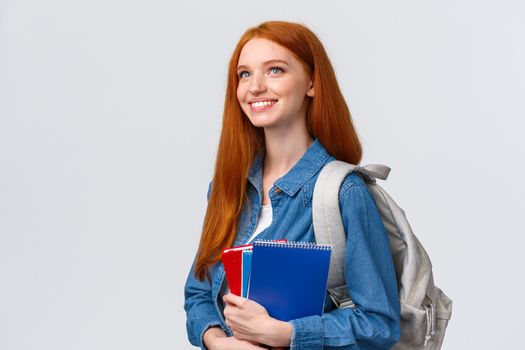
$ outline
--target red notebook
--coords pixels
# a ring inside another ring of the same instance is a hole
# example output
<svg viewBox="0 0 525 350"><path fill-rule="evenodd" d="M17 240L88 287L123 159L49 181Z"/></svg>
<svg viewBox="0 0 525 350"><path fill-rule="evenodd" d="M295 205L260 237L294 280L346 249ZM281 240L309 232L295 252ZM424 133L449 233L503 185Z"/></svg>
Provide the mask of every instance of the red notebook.
<svg viewBox="0 0 525 350"><path fill-rule="evenodd" d="M231 293L241 297L241 285L242 263L242 251L248 249L252 249L252 244L247 244L249 245L238 246L230 248L224 249L222 253L222 261L225 269L226 277Z"/></svg>

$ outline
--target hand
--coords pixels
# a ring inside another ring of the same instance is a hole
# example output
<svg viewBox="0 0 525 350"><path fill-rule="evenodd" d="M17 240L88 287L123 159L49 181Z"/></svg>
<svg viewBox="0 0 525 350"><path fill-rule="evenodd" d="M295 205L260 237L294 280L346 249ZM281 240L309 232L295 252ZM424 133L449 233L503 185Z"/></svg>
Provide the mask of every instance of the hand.
<svg viewBox="0 0 525 350"><path fill-rule="evenodd" d="M258 350L265 349L257 344L248 341L236 339L235 337L228 337L224 331L218 327L212 327L204 332L203 339L204 345L210 350Z"/></svg>
<svg viewBox="0 0 525 350"><path fill-rule="evenodd" d="M249 342L251 341L240 340L234 337L227 337L223 338L217 338L213 344L213 347L209 347L210 350L264 350L267 348L264 348L255 343Z"/></svg>
<svg viewBox="0 0 525 350"><path fill-rule="evenodd" d="M231 329L235 337L240 340L245 340L274 347L289 347L291 340L292 326L287 322L280 321L271 317L263 306L253 301L235 295L230 293L222 297L226 304L224 311L226 319L226 323Z"/></svg>

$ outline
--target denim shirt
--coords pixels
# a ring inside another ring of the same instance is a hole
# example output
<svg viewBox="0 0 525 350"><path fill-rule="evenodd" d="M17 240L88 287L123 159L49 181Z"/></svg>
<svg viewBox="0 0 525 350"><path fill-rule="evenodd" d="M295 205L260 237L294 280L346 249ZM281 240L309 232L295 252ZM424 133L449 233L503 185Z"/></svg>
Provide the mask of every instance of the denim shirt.
<svg viewBox="0 0 525 350"><path fill-rule="evenodd" d="M357 308L336 309L327 293L323 316L311 316L289 321L293 327L290 349L338 349L367 350L388 349L399 340L400 332L399 326L400 310L395 272L385 229L373 199L360 175L352 172L344 180L339 193L340 208L347 237L344 271L349 292ZM312 198L315 182L323 166L334 159L316 138L297 163L283 176L277 180L269 191L269 195L273 212L273 222L256 238L270 240L285 238L291 241L315 242L312 220ZM233 334L225 322L223 313L224 305L219 295L225 275L223 265L219 262L210 269L211 280L200 281L195 278L193 265L190 271L185 286L185 308L187 315L187 332L190 343L205 349L202 339L204 333L210 326L220 326L229 336ZM260 152L251 166L248 177L248 200L241 214L234 245L240 245L246 242L255 229L262 199L262 172L263 156Z"/></svg>

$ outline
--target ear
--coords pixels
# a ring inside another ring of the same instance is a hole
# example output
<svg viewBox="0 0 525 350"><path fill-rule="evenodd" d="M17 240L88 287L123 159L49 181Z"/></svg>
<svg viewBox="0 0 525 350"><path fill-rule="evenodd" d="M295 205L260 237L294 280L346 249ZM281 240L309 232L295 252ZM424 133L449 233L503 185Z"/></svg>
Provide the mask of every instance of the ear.
<svg viewBox="0 0 525 350"><path fill-rule="evenodd" d="M306 95L310 97L314 97L315 93L314 95L314 88L313 83L314 82L310 81L309 88L306 93Z"/></svg>

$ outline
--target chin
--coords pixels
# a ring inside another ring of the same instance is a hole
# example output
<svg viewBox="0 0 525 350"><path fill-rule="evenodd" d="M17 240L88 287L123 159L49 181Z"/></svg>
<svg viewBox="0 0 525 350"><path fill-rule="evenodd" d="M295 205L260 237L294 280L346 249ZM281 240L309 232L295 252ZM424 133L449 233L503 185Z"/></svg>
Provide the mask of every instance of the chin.
<svg viewBox="0 0 525 350"><path fill-rule="evenodd" d="M274 126L277 122L276 118L260 115L262 116L252 116L248 115L248 118L252 124L256 127L259 127L264 128Z"/></svg>

